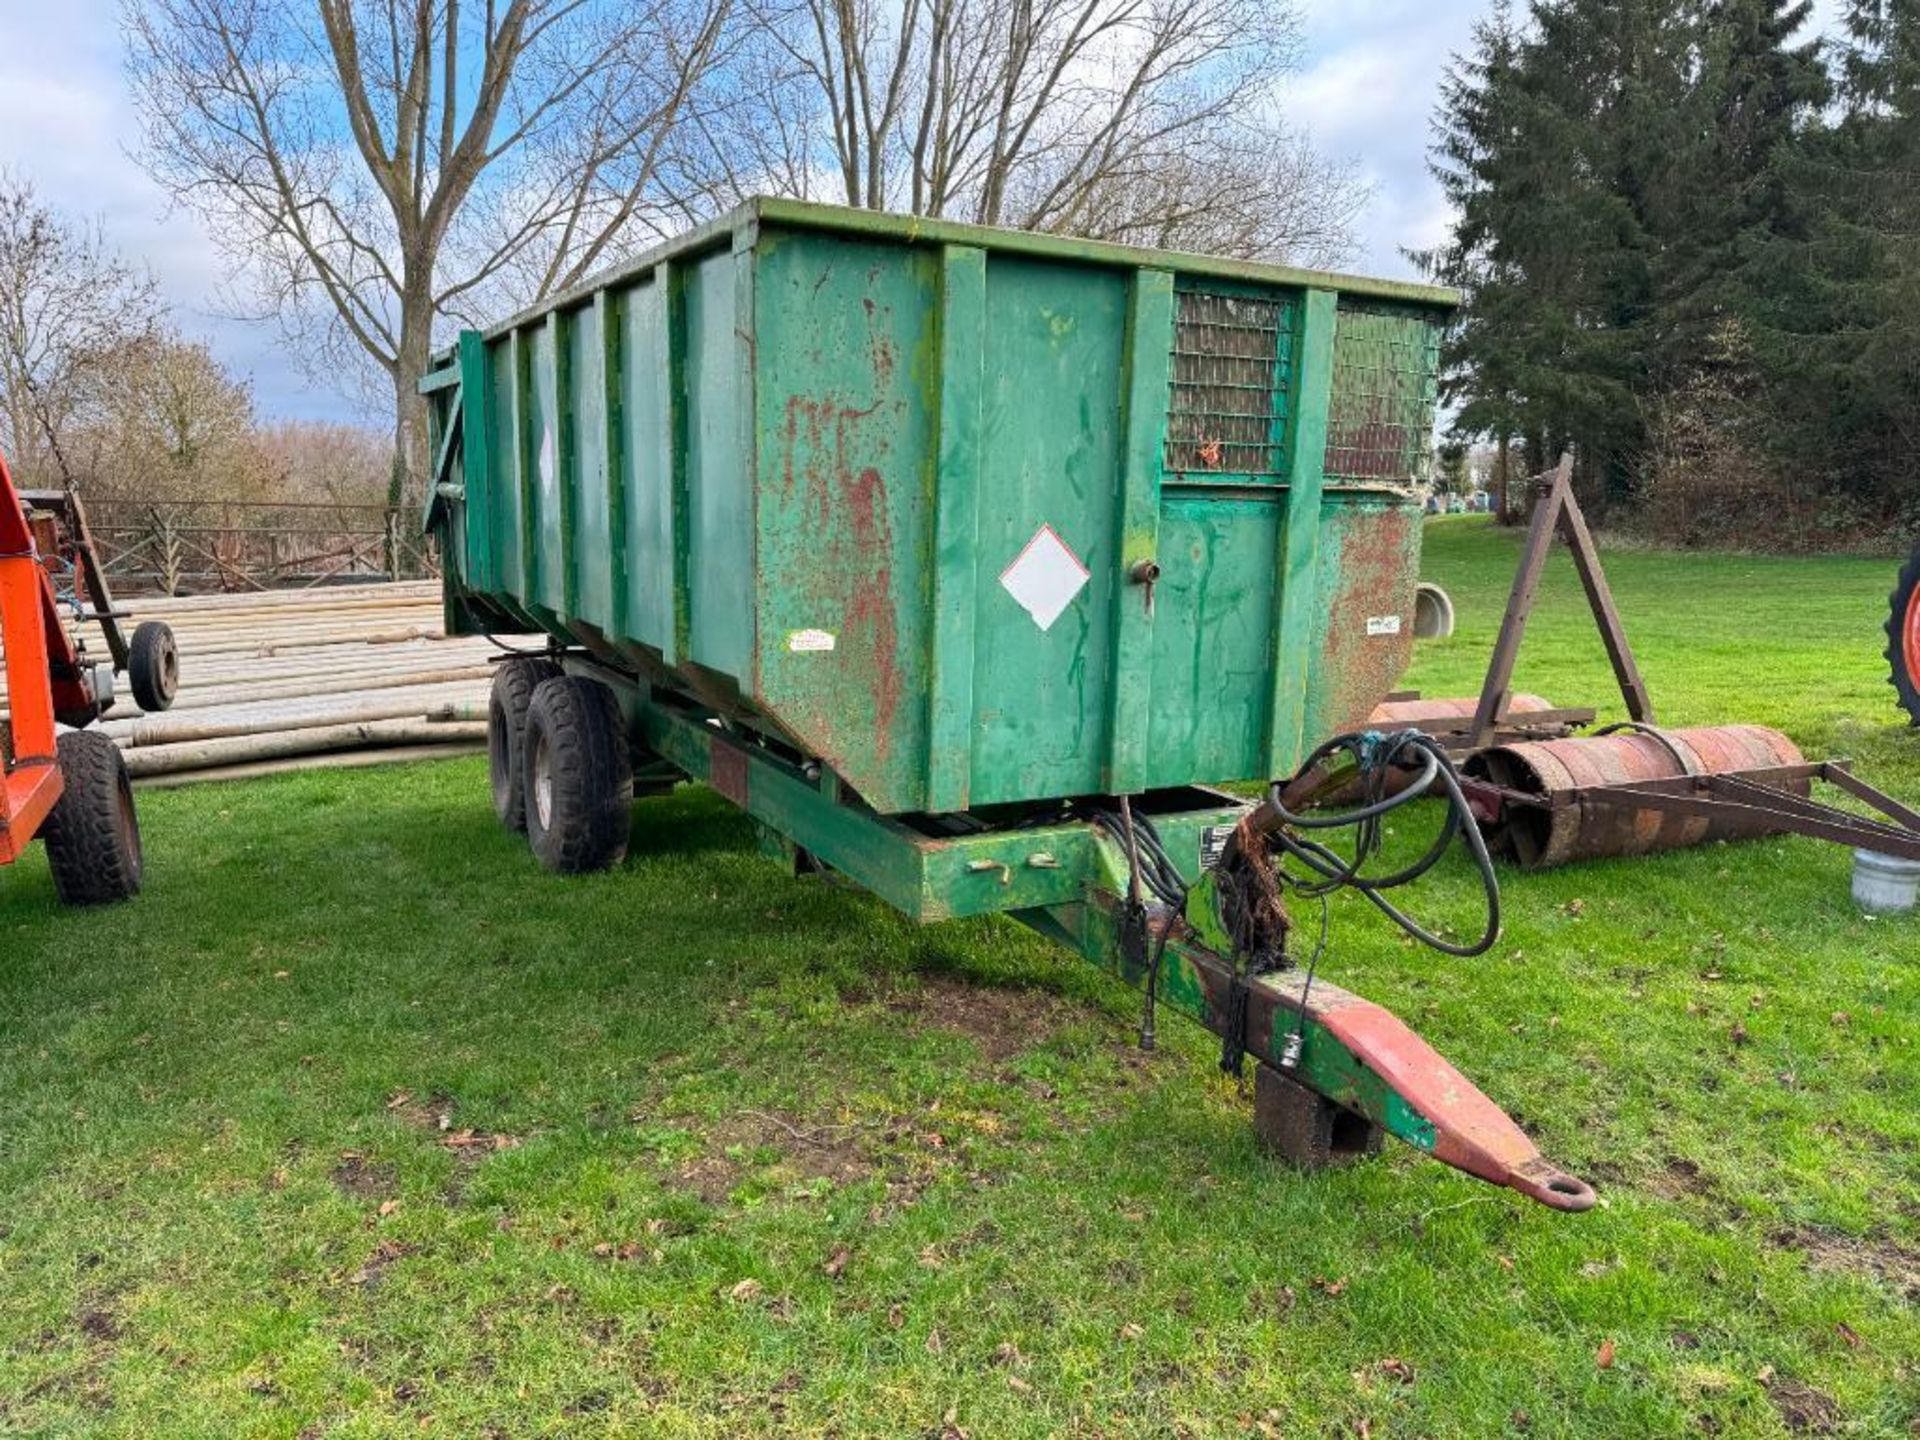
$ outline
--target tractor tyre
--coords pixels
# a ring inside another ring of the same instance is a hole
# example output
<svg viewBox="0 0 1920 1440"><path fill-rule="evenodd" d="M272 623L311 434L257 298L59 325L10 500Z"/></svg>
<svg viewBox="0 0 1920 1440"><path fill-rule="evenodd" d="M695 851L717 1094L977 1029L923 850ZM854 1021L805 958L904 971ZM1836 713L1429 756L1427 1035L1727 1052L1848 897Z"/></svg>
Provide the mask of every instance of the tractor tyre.
<svg viewBox="0 0 1920 1440"><path fill-rule="evenodd" d="M1890 681L1913 726L1920 726L1920 547L1916 549L1902 571L1890 601L1890 613L1886 628L1888 643L1886 654L1891 670Z"/></svg>
<svg viewBox="0 0 1920 1440"><path fill-rule="evenodd" d="M135 701L143 712L156 713L166 711L174 701L179 686L179 659L176 638L167 623L156 621L149 621L137 626L129 646L128 675Z"/></svg>
<svg viewBox="0 0 1920 1440"><path fill-rule="evenodd" d="M63 790L41 830L56 890L63 903L80 906L101 904L129 898L141 889L143 857L138 823L128 773L119 749L107 736L93 730L61 733L57 743Z"/></svg>
<svg viewBox="0 0 1920 1440"><path fill-rule="evenodd" d="M628 845L633 784L631 755L622 712L612 690L596 681L575 675L545 680L536 691L529 708L523 749L526 829L532 850L545 869L575 875L609 868L624 858Z"/></svg>
<svg viewBox="0 0 1920 1440"><path fill-rule="evenodd" d="M528 711L534 692L542 682L563 674L559 664L541 657L513 657L500 662L493 677L488 714L488 748L491 791L495 813L502 824L513 832L526 830L521 749Z"/></svg>

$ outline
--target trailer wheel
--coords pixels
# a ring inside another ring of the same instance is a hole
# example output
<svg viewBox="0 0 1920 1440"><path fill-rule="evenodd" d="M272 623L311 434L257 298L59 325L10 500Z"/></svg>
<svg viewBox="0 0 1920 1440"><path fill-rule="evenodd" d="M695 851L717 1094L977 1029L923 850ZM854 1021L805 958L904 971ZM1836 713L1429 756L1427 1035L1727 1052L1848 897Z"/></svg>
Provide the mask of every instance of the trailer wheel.
<svg viewBox="0 0 1920 1440"><path fill-rule="evenodd" d="M622 714L612 690L596 681L575 675L544 680L535 692L528 713L523 750L526 829L533 852L544 867L560 873L582 873L606 869L625 857L629 836L632 783L631 757Z"/></svg>
<svg viewBox="0 0 1920 1440"><path fill-rule="evenodd" d="M143 858L137 817L127 769L117 745L95 730L61 734L56 745L64 789L41 830L59 899L70 905L94 905L129 898L141 889Z"/></svg>
<svg viewBox="0 0 1920 1440"><path fill-rule="evenodd" d="M1254 1123L1257 1137L1268 1148L1302 1169L1324 1169L1380 1154L1384 1133L1378 1126L1317 1093L1271 1065L1261 1063L1256 1066Z"/></svg>
<svg viewBox="0 0 1920 1440"><path fill-rule="evenodd" d="M176 640L169 626L161 621L147 621L136 628L129 647L128 671L131 688L137 705L143 712L156 713L169 709L176 695L179 682L179 660Z"/></svg>
<svg viewBox="0 0 1920 1440"><path fill-rule="evenodd" d="M521 751L529 705L540 683L563 674L560 666L551 660L535 657L513 657L498 664L492 681L488 717L488 743L490 782L495 813L503 825L515 833L526 829Z"/></svg>
<svg viewBox="0 0 1920 1440"><path fill-rule="evenodd" d="M1913 725L1920 726L1920 549L1916 549L1901 574L1890 601L1890 614L1886 628L1889 641L1886 653L1891 669L1890 680Z"/></svg>

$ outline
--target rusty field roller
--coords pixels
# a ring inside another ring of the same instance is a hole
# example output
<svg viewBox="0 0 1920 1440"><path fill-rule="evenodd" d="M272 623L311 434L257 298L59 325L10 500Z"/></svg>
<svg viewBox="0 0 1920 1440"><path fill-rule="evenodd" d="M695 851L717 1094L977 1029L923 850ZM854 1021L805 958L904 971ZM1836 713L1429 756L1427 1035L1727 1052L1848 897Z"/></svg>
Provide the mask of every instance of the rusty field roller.
<svg viewBox="0 0 1920 1440"><path fill-rule="evenodd" d="M1723 839L1752 838L1784 833L1790 828L1777 817L1756 813L1697 812L1638 805L1619 788L1644 783L1800 766L1804 758L1791 740L1777 731L1752 724L1673 730L1628 726L1595 735L1497 746L1470 757L1466 773L1508 792L1522 802L1506 804L1489 837L1496 848L1530 869L1543 869L1582 859L1641 855ZM1804 798L1810 794L1810 780L1802 777L1779 781L1781 793Z"/></svg>

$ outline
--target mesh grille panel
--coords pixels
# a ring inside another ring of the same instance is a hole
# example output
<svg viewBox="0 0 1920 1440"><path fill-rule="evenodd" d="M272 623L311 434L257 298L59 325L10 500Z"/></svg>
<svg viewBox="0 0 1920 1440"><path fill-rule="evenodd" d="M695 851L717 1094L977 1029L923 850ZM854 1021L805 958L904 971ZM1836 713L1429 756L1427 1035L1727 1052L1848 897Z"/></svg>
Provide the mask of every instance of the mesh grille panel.
<svg viewBox="0 0 1920 1440"><path fill-rule="evenodd" d="M1284 471L1279 435L1291 333L1290 306L1286 301L1242 295L1186 290L1178 291L1171 371L1171 394L1165 454L1165 469L1176 474L1214 474L1275 479Z"/></svg>
<svg viewBox="0 0 1920 1440"><path fill-rule="evenodd" d="M1339 308L1325 470L1327 480L1408 485L1424 478L1434 424L1441 324L1429 311L1388 306L1347 303Z"/></svg>

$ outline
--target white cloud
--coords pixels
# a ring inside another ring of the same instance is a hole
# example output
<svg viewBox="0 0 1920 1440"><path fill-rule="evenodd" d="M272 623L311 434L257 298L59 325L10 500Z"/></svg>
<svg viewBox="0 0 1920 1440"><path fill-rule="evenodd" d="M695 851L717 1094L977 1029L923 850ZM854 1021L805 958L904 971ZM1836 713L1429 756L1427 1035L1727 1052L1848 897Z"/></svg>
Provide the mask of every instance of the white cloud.
<svg viewBox="0 0 1920 1440"><path fill-rule="evenodd" d="M1289 119L1309 130L1325 152L1356 161L1374 188L1374 200L1362 221L1357 269L1384 276L1413 277L1416 273L1401 251L1431 246L1445 235L1449 220L1447 208L1425 165L1433 112L1443 75L1453 55L1470 47L1474 23L1491 9L1485 0L1299 0L1307 51L1305 71L1284 91L1284 106ZM1816 0L1811 30L1830 30L1842 0Z"/></svg>
<svg viewBox="0 0 1920 1440"><path fill-rule="evenodd" d="M98 219L120 251L154 271L184 332L207 342L230 369L252 381L259 411L270 418L358 419L351 400L315 387L284 349L273 326L233 319L225 293L235 269L191 214L174 205L131 158L140 134L123 79L117 7L112 0L63 0L57 5L0 0L0 166L31 179L43 201L77 219Z"/></svg>

